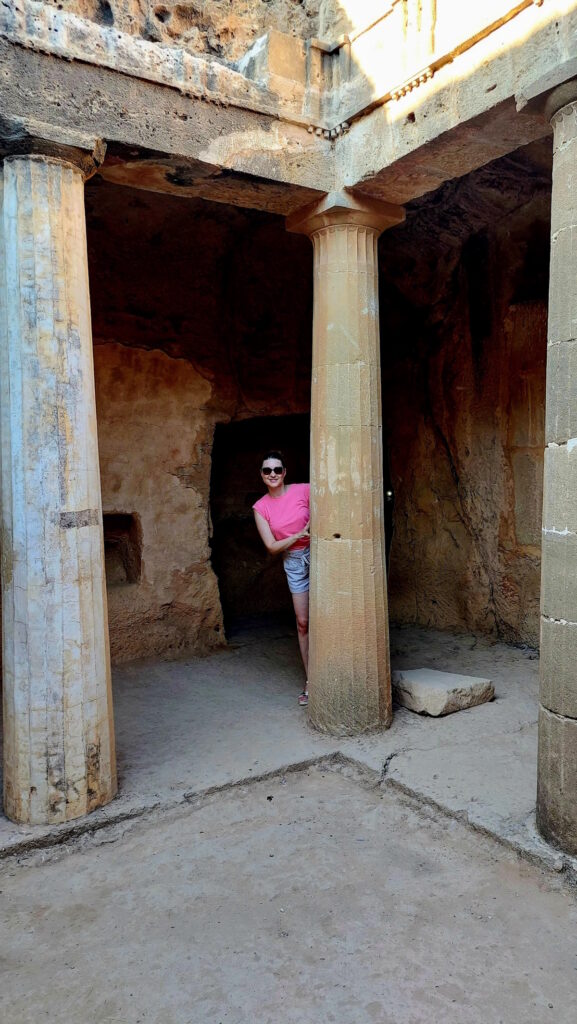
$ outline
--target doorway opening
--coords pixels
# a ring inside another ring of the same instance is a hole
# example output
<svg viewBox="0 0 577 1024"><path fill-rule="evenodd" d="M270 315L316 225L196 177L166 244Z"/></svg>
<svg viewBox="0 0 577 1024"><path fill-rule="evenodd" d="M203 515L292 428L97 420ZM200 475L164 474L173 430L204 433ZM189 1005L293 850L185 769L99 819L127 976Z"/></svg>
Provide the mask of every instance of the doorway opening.
<svg viewBox="0 0 577 1024"><path fill-rule="evenodd" d="M293 624L294 614L281 559L268 554L256 530L252 506L264 493L259 471L262 454L269 449L282 450L287 470L287 482L307 482L309 478L310 418L308 414L293 414L288 416L261 417L217 426L214 439L211 481L212 565L218 579L224 620L227 636L239 626L255 621Z"/></svg>

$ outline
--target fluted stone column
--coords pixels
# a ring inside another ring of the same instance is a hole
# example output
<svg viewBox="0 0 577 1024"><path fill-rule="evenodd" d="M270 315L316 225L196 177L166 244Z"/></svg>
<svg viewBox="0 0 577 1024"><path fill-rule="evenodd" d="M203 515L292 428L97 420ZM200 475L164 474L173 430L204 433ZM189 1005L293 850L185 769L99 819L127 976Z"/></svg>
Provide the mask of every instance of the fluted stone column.
<svg viewBox="0 0 577 1024"><path fill-rule="evenodd" d="M577 854L577 103L569 103L553 114L554 143L547 378L541 602L541 671L537 821L543 835L570 853Z"/></svg>
<svg viewBox="0 0 577 1024"><path fill-rule="evenodd" d="M3 665L4 685L4 804L6 814L15 821L35 823L59 822L77 817L109 801L116 792L106 597L82 170L74 162L38 155L8 157L4 162L0 231L0 419L1 436Z"/></svg>
<svg viewBox="0 0 577 1024"><path fill-rule="evenodd" d="M310 616L309 715L315 727L333 734L357 734L391 722L391 705L385 553L377 244L381 231L405 219L402 208L337 192L288 218L287 229L308 234L314 245L314 306L311 414L311 511L312 515Z"/></svg>

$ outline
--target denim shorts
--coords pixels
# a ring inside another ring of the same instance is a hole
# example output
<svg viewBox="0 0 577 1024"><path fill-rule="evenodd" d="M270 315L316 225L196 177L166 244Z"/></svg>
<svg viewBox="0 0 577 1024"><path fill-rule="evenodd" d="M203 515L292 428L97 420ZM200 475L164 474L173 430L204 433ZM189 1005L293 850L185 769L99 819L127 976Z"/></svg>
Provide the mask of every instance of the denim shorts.
<svg viewBox="0 0 577 1024"><path fill-rule="evenodd" d="M307 592L309 588L310 547L300 549L287 551L283 556L283 562L290 592L293 594Z"/></svg>

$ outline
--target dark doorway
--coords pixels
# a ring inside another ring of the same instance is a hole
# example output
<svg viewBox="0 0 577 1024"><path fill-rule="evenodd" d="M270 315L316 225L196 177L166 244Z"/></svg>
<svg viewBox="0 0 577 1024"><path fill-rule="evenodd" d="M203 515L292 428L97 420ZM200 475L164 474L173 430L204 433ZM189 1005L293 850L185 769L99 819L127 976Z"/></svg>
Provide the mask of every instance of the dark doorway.
<svg viewBox="0 0 577 1024"><path fill-rule="evenodd" d="M309 415L291 415L278 417L263 417L217 426L214 439L211 482L212 550L212 565L218 578L226 632L251 619L282 620L293 616L292 605L280 557L272 557L266 551L255 528L252 506L264 492L259 472L260 460L267 449L282 450L287 468L287 482L305 482L309 480L310 421Z"/></svg>

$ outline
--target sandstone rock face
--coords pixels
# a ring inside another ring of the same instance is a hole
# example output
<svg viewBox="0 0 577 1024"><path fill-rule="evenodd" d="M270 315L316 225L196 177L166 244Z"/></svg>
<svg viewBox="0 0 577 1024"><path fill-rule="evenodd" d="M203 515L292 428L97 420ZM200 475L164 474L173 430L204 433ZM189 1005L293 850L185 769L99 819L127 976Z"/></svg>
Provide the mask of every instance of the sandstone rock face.
<svg viewBox="0 0 577 1024"><path fill-rule="evenodd" d="M95 370L107 573L111 654L115 662L153 655L172 656L186 648L200 653L224 642L217 582L210 564L208 502L213 421L203 408L211 395L211 387L187 362L171 360L167 355L110 344L95 348ZM139 565L132 574L118 572L118 558L113 558L122 540L107 531L107 519L131 516L136 528Z"/></svg>
<svg viewBox="0 0 577 1024"><path fill-rule="evenodd" d="M491 680L428 669L394 671L392 676L393 694L396 701L402 706L417 713L437 717L467 709L492 700L494 696L494 687Z"/></svg>
<svg viewBox="0 0 577 1024"><path fill-rule="evenodd" d="M221 640L221 611L214 566L228 617L289 609L281 567L266 556L254 531L251 504L260 495L256 465L264 447L286 447L299 479L307 479L308 441L297 418L309 413L312 321L312 254L309 240L286 232L283 218L220 204L140 192L94 180L85 185L104 511L135 516L135 532L141 531L141 582L122 584L118 560L109 579L112 648L115 659L206 648ZM538 644L540 549L550 182L546 151L531 150L483 169L411 206L405 225L386 232L379 244L385 473L393 484L394 506L388 585L392 621L484 633L515 642ZM222 445L210 484L214 425L222 434ZM251 437L240 430L252 421Z"/></svg>
<svg viewBox="0 0 577 1024"><path fill-rule="evenodd" d="M113 26L120 31L155 42L182 47L196 54L209 56L227 63L234 63L245 53L256 39L271 28L303 38L317 35L319 0L237 0L219 3L214 0L98 0L44 0L47 4L107 26Z"/></svg>
<svg viewBox="0 0 577 1024"><path fill-rule="evenodd" d="M432 202L443 205L439 194L408 212L406 227L393 230L381 241L383 368L384 432L389 455L395 506L389 580L391 618L395 621L491 633L509 641L538 645L548 266L549 170L544 163L542 176L520 178L508 161L499 161L446 190L448 204L438 221L433 213ZM507 212L509 186L517 192L518 210Z"/></svg>
<svg viewBox="0 0 577 1024"><path fill-rule="evenodd" d="M308 239L286 234L282 218L248 213L220 205L146 194L93 182L86 186L101 474L105 523L111 654L115 663L151 655L170 657L186 650L203 653L224 641L221 604L232 615L284 610L290 603L281 563L267 555L255 531L251 505L263 493L258 467L263 448L273 445L296 451L290 468L308 480L308 430L295 432L290 414L307 414L310 389L311 258ZM249 441L225 441L212 486L216 504L214 529L217 551L211 548L213 529L210 502L214 425L251 419L257 426ZM272 431L276 418L290 420L284 432ZM213 564L222 572L221 595ZM271 418L259 430L260 417Z"/></svg>
<svg viewBox="0 0 577 1024"><path fill-rule="evenodd" d="M465 309L453 312L453 325L447 324L444 343L416 372L412 403L392 387L388 437L395 502L395 520L390 570L391 616L401 622L423 622L443 628L465 628L497 633L504 638L538 644L538 618L542 489L546 308L543 302L509 305L479 364L468 335ZM388 369L397 379L403 364Z"/></svg>
<svg viewBox="0 0 577 1024"><path fill-rule="evenodd" d="M113 341L123 345L162 350L174 360L187 360L213 389L208 403L214 421L308 411L310 399L310 360L312 309L312 259L308 239L286 233L283 218L216 203L162 196L94 181L86 185L90 276L95 344Z"/></svg>

